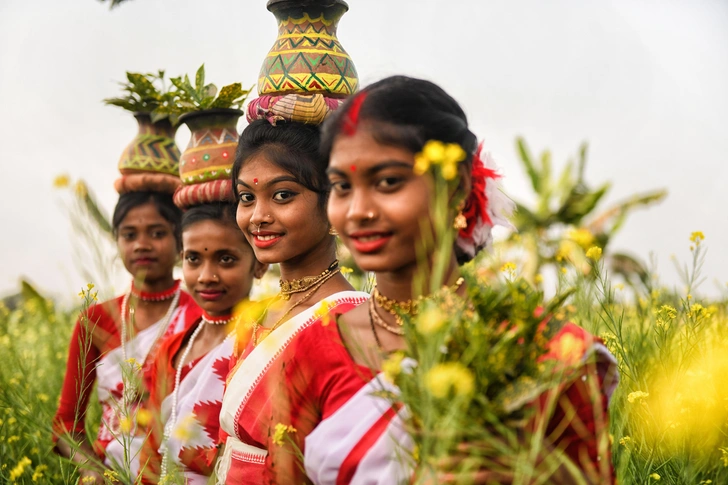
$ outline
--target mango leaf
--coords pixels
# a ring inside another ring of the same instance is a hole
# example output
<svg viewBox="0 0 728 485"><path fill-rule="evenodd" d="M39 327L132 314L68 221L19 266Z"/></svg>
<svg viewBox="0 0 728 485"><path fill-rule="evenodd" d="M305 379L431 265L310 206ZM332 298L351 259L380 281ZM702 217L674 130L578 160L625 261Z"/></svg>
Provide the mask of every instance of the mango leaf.
<svg viewBox="0 0 728 485"><path fill-rule="evenodd" d="M532 187L537 194L541 194L541 183L540 176L536 170L531 156L525 141L522 137L517 137L517 148L522 162L531 181Z"/></svg>
<svg viewBox="0 0 728 485"><path fill-rule="evenodd" d="M200 93L202 94L203 87L204 85L205 75L204 62L198 69L196 73L195 80L195 90Z"/></svg>

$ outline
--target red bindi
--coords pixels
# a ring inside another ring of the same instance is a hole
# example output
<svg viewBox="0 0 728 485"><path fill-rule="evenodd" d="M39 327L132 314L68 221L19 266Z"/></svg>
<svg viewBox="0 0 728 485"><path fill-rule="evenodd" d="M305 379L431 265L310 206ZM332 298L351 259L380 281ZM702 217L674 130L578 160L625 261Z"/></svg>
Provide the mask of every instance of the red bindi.
<svg viewBox="0 0 728 485"><path fill-rule="evenodd" d="M351 165L350 168L351 171L354 172L356 171L356 167L355 165Z"/></svg>
<svg viewBox="0 0 728 485"><path fill-rule="evenodd" d="M256 184L257 186L258 182L258 178L254 178L253 180L254 184Z"/></svg>

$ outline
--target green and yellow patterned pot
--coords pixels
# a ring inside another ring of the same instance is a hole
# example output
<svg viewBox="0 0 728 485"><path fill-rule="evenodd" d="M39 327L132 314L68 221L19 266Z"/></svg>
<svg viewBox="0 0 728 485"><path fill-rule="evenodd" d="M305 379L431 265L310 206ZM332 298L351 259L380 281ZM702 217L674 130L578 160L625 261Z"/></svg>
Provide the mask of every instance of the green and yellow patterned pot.
<svg viewBox="0 0 728 485"><path fill-rule="evenodd" d="M118 167L122 175L127 175L145 173L159 173L177 176L179 168L180 152L174 140L176 130L167 119L152 123L149 113L134 113L138 123L138 134L125 149L118 163Z"/></svg>
<svg viewBox="0 0 728 485"><path fill-rule="evenodd" d="M347 97L357 90L358 78L355 66L336 36L338 22L349 6L342 0L269 0L267 7L275 16L278 22L278 36L267 56L260 71L258 86L258 95L280 95L289 93L310 94L321 94L334 97Z"/></svg>

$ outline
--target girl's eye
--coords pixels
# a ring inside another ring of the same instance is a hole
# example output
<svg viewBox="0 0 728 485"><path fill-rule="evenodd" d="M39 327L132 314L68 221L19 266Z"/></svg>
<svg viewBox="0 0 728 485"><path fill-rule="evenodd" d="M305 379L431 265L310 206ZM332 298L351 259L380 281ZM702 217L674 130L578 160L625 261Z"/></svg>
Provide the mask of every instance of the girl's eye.
<svg viewBox="0 0 728 485"><path fill-rule="evenodd" d="M289 199L298 194L295 193L290 191L277 191L273 196L273 200L281 202Z"/></svg>
<svg viewBox="0 0 728 485"><path fill-rule="evenodd" d="M184 259L185 259L185 261L191 264L197 263L198 259L196 255L186 255Z"/></svg>
<svg viewBox="0 0 728 485"><path fill-rule="evenodd" d="M350 189L350 185L349 182L345 181L331 181L330 183L331 189L332 191L340 194Z"/></svg>
<svg viewBox="0 0 728 485"><path fill-rule="evenodd" d="M231 264L235 262L235 258L229 255L224 255L220 258L220 262L224 264Z"/></svg>
<svg viewBox="0 0 728 485"><path fill-rule="evenodd" d="M131 232L125 232L127 233L123 233L119 236L123 239L129 241L134 239L135 235L135 233Z"/></svg>
<svg viewBox="0 0 728 485"><path fill-rule="evenodd" d="M394 188L402 182L402 179L399 177L384 177L377 182L377 187L385 190Z"/></svg>
<svg viewBox="0 0 728 485"><path fill-rule="evenodd" d="M167 233L164 231L155 231L152 233L152 237L156 239L161 239L165 237Z"/></svg>
<svg viewBox="0 0 728 485"><path fill-rule="evenodd" d="M240 203L246 204L251 202L254 200L254 196L250 193L244 192L239 194L239 197Z"/></svg>

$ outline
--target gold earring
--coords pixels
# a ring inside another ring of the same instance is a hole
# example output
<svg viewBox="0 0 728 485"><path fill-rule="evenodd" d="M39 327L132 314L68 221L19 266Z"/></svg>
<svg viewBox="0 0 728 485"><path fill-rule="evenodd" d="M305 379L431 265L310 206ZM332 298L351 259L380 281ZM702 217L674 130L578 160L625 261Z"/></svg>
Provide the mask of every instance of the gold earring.
<svg viewBox="0 0 728 485"><path fill-rule="evenodd" d="M329 231L328 229L328 234L333 236L337 236L339 235L338 233L333 226L330 226Z"/></svg>
<svg viewBox="0 0 728 485"><path fill-rule="evenodd" d="M461 230L467 228L468 225L467 220L462 211L465 205L462 201L458 206L458 213L455 218L453 225L454 229Z"/></svg>

